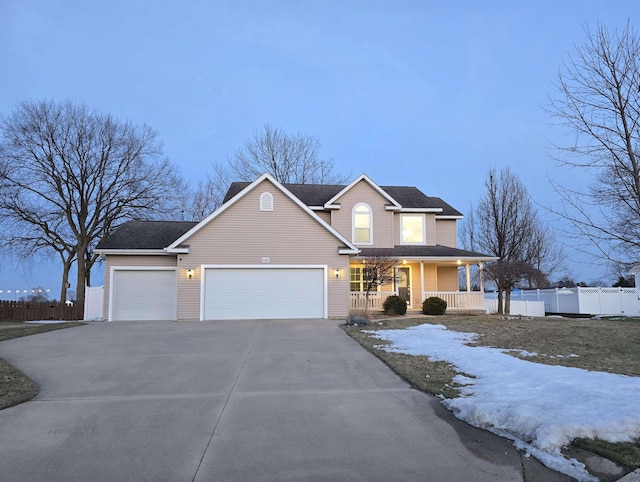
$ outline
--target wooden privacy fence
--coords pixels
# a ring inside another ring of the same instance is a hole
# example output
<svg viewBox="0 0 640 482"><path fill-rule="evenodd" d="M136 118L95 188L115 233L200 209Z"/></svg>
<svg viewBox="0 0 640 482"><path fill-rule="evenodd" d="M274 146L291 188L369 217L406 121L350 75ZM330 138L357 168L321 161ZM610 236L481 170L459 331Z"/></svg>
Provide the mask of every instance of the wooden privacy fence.
<svg viewBox="0 0 640 482"><path fill-rule="evenodd" d="M0 301L0 320L5 321L16 321L21 322L26 321L49 320L64 320L68 321L79 320L83 320L83 306L76 305L72 306L68 306L64 303L36 303L20 301Z"/></svg>

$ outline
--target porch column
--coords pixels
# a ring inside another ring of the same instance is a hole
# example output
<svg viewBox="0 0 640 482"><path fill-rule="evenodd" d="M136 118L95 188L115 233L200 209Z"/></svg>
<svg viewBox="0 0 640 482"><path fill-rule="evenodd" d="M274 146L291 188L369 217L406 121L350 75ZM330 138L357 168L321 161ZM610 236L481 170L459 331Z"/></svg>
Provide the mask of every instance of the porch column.
<svg viewBox="0 0 640 482"><path fill-rule="evenodd" d="M399 289L398 285L399 275L399 269L397 265L394 268L394 278L393 285L394 295L398 295L399 297Z"/></svg>
<svg viewBox="0 0 640 482"><path fill-rule="evenodd" d="M470 265L471 264L467 263L465 265L466 274L466 278L467 292L471 292L470 277Z"/></svg>
<svg viewBox="0 0 640 482"><path fill-rule="evenodd" d="M483 293L484 293L483 279L483 263L481 260L478 264L479 268L479 274L480 292Z"/></svg>
<svg viewBox="0 0 640 482"><path fill-rule="evenodd" d="M420 262L421 287L421 292L420 294L421 302L423 301L422 298L424 295L424 262L422 259Z"/></svg>

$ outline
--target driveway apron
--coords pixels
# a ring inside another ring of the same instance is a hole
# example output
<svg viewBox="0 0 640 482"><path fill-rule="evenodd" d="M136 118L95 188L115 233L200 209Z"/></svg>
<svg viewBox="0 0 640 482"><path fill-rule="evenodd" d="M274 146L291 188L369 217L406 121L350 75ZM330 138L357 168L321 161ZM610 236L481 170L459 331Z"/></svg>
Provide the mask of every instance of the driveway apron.
<svg viewBox="0 0 640 482"><path fill-rule="evenodd" d="M335 320L253 320L249 321L99 323L0 342L0 355L39 383L42 391L34 400L0 412L0 479L4 481L125 481L187 481L378 480L483 481L550 480L553 472L526 464L508 442L475 429L459 429L434 398L413 389L342 332Z"/></svg>

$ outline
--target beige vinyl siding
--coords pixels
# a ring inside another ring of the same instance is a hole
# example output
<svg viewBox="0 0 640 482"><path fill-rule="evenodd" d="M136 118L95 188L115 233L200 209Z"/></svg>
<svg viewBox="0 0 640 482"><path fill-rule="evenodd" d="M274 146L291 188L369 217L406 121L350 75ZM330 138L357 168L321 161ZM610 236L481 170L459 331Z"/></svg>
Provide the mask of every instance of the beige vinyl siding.
<svg viewBox="0 0 640 482"><path fill-rule="evenodd" d="M437 291L438 289L437 269L435 264L424 264L424 283L425 281L424 291Z"/></svg>
<svg viewBox="0 0 640 482"><path fill-rule="evenodd" d="M331 213L327 211L314 211L320 218L328 224L330 225L331 223ZM347 239L351 239L349 237L345 236Z"/></svg>
<svg viewBox="0 0 640 482"><path fill-rule="evenodd" d="M104 300L103 319L107 320L109 311L111 272L111 267L176 267L176 255L159 255L135 256L113 255L107 255L105 261L104 294Z"/></svg>
<svg viewBox="0 0 640 482"><path fill-rule="evenodd" d="M436 228L436 244L456 248L457 246L457 227L456 220L436 220L435 224Z"/></svg>
<svg viewBox="0 0 640 482"><path fill-rule="evenodd" d="M438 282L438 291L458 291L459 289L458 270L456 266L439 266L437 270Z"/></svg>
<svg viewBox="0 0 640 482"><path fill-rule="evenodd" d="M348 314L348 296L349 256L338 254L338 249L345 247L337 238L266 179L231 206L190 238L184 243L190 246L188 254L180 255L178 259L178 290L179 296L178 319L198 319L200 315L201 266L213 264L272 265L328 265L328 317L342 317ZM273 211L259 211L260 195L268 190L273 196ZM193 279L187 279L186 272L189 268L194 270ZM336 268L340 269L340 277L336 280L335 273ZM246 293L247 302L251 302L251 293ZM282 293L283 302L288 293ZM268 258L268 263L262 260Z"/></svg>
<svg viewBox="0 0 640 482"><path fill-rule="evenodd" d="M437 225L435 218L435 214L431 213L426 213L426 244L429 246L433 246L437 244L438 235L436 231Z"/></svg>
<svg viewBox="0 0 640 482"><path fill-rule="evenodd" d="M400 213L393 213L393 224L392 241L394 246L396 245L400 245L401 241L401 235L400 230L401 232L400 223Z"/></svg>
<svg viewBox="0 0 640 482"><path fill-rule="evenodd" d="M417 263L407 263L407 265L399 265L402 267L410 267L410 286L411 302L410 309L421 309L422 297L420 262Z"/></svg>
<svg viewBox="0 0 640 482"><path fill-rule="evenodd" d="M361 180L348 191L335 201L336 204L340 204L340 209L331 211L331 225L347 239L353 241L352 222L352 211L354 206L359 203L366 203L372 208L373 228L373 245L363 244L358 246L367 247L389 248L394 246L394 217L392 211L386 211L385 206L390 203L365 181Z"/></svg>

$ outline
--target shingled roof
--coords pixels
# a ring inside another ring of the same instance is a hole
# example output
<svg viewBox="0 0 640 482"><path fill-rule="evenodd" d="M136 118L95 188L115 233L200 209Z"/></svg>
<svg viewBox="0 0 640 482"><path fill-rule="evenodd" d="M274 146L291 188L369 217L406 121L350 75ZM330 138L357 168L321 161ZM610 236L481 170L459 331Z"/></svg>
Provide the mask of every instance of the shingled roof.
<svg viewBox="0 0 640 482"><path fill-rule="evenodd" d="M371 257L422 258L448 258L486 258L497 259L488 255L472 251L469 251L451 247L439 245L431 246L406 246L400 245L393 248L362 248L358 257L364 258Z"/></svg>
<svg viewBox="0 0 640 482"><path fill-rule="evenodd" d="M462 216L462 214L440 198L427 196L414 186L380 186L388 195L394 199L404 208L412 209L429 208L441 208L442 212L438 215L445 216ZM322 206L346 187L346 185L300 184L283 184L283 186L304 203L308 206ZM227 202L250 184L249 182L233 182L226 194L223 203Z"/></svg>
<svg viewBox="0 0 640 482"><path fill-rule="evenodd" d="M197 224L197 222L177 221L128 221L120 226L108 237L97 245L96 249L100 250L119 249L164 249L179 238Z"/></svg>
<svg viewBox="0 0 640 482"><path fill-rule="evenodd" d="M96 249L101 250L161 250L168 247L198 223L183 221L128 221L115 230L108 238L99 243ZM441 216L462 216L461 213L439 198L427 196L414 186L379 186L405 209L442 208ZM311 207L322 206L343 190L347 185L303 184L283 184L284 187L306 205ZM389 256L409 257L414 256L455 256L459 257L476 256L484 256L479 253L467 252L441 246L397 246ZM246 182L233 182L227 192L223 202L227 202L252 183ZM370 248L361 251L373 252Z"/></svg>

